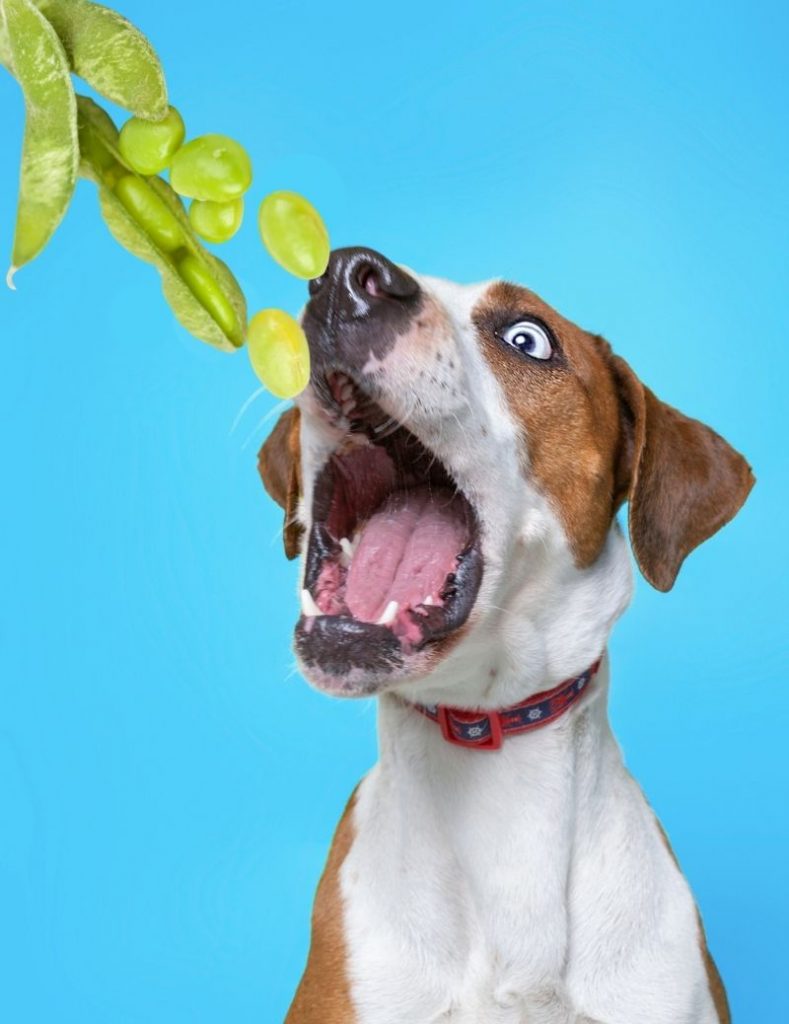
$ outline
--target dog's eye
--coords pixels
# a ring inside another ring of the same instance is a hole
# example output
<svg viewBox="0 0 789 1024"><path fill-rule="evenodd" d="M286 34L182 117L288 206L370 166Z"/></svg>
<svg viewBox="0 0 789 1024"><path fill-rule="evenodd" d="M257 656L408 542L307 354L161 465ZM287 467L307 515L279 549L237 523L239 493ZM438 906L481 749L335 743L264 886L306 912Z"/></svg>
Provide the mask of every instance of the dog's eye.
<svg viewBox="0 0 789 1024"><path fill-rule="evenodd" d="M524 320L511 325L502 331L500 336L503 341L527 355L535 359L542 360L549 360L553 353L553 346L549 335L544 327L534 321Z"/></svg>

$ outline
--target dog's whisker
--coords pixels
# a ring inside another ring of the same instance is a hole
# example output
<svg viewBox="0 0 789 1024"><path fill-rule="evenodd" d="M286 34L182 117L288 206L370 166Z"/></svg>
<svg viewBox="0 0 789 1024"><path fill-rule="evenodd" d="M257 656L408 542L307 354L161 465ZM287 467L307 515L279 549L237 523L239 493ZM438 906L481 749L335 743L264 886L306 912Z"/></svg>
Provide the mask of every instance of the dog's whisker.
<svg viewBox="0 0 789 1024"><path fill-rule="evenodd" d="M253 392L242 404L231 425L228 436L232 435L246 412L254 402L266 392L266 387L260 387Z"/></svg>
<svg viewBox="0 0 789 1024"><path fill-rule="evenodd" d="M287 399L278 403L268 411L256 425L241 445L241 451L245 450L250 443L264 425L275 416L286 409L290 404Z"/></svg>

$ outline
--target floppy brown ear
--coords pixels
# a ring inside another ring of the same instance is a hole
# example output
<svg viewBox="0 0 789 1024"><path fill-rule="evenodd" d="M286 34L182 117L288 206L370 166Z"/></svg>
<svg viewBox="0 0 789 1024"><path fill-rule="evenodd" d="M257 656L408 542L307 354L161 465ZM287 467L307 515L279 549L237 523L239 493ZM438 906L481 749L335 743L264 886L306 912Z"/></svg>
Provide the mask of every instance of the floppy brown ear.
<svg viewBox="0 0 789 1024"><path fill-rule="evenodd" d="M713 430L662 402L642 384L624 360L614 356L613 363L623 405L623 446L621 479L625 496L629 501L629 530L632 548L641 572L652 585L663 592L671 589L686 556L733 518L743 504L755 481L747 461Z"/></svg>
<svg viewBox="0 0 789 1024"><path fill-rule="evenodd" d="M290 560L298 556L303 529L296 519L297 506L301 495L300 451L300 411L294 407L283 413L259 452L258 467L266 491L285 511L283 534L285 554Z"/></svg>

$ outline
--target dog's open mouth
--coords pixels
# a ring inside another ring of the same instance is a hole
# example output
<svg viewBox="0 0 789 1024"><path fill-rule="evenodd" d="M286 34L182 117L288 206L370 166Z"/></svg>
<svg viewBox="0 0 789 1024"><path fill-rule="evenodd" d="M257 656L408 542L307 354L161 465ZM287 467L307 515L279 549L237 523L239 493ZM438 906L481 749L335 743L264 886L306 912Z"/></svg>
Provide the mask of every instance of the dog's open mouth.
<svg viewBox="0 0 789 1024"><path fill-rule="evenodd" d="M345 374L330 373L318 394L324 407L349 428L346 437L322 469L314 485L311 532L308 541L301 617L297 629L297 649L303 661L335 676L360 670L379 676L402 668L408 656L449 635L466 621L476 598L482 571L478 523L473 508L440 461L409 431L391 418Z"/></svg>

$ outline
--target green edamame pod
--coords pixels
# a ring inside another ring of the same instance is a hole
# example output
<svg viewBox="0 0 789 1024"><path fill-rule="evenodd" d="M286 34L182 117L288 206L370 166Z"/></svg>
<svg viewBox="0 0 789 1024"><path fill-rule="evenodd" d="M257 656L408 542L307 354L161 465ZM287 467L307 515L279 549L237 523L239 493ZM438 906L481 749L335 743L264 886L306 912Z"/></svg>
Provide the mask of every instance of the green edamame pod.
<svg viewBox="0 0 789 1024"><path fill-rule="evenodd" d="M65 214L75 187L79 157L75 98L65 53L55 31L30 0L4 0L4 12L11 59L15 74L23 90L26 106L26 122L21 165L19 199L11 268L6 280L13 289L13 276L17 269L34 258L44 248Z"/></svg>
<svg viewBox="0 0 789 1024"><path fill-rule="evenodd" d="M126 19L114 11L88 0L36 0L37 6L53 26L61 40L73 70L101 94L140 117L152 120L164 118L168 111L167 93L164 75L159 59L146 37Z"/></svg>
<svg viewBox="0 0 789 1024"><path fill-rule="evenodd" d="M2 4L0 4L0 64L6 67L13 74L13 68L10 47L10 42L8 38L8 34Z"/></svg>
<svg viewBox="0 0 789 1024"><path fill-rule="evenodd" d="M137 175L125 164L118 148L118 130L108 115L91 100L79 95L78 105L83 174L98 185L102 215L113 237L132 254L154 265L160 273L164 294L179 322L193 335L227 352L243 345L246 320L246 303L237 282L225 264L204 249L196 239L181 201L165 181L157 177L144 178ZM160 216L163 209L167 210L183 233L182 244L170 252L160 244L163 240L150 231L139 208L128 201L128 190L133 190L138 197L141 193L136 186L120 183L131 177L141 184L148 204L153 196ZM222 297L213 304L203 302L182 275L179 267L189 255L194 258ZM127 206L117 193L118 185L126 192Z"/></svg>

